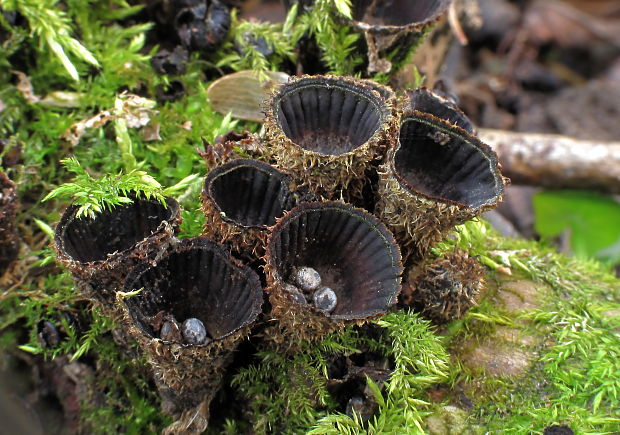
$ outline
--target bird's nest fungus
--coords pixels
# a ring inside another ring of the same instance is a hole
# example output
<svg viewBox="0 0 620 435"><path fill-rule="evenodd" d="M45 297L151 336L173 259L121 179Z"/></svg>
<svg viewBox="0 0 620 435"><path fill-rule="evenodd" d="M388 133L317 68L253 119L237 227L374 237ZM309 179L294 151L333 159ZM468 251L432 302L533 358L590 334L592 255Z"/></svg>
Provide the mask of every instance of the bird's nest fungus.
<svg viewBox="0 0 620 435"><path fill-rule="evenodd" d="M270 303L264 305L263 343L288 352L300 350L298 343L318 339L349 324L361 324L394 308L400 291L403 267L431 265L419 279L420 290L409 294L407 303L433 318L443 320L461 316L474 300L481 273L470 258L465 271L454 271L428 257L429 249L457 225L499 204L505 185L494 152L476 138L470 122L452 102L426 89L411 91L398 101L392 89L366 80L332 76L302 76L276 89L266 102L265 138L253 137L251 155L262 159L223 159L209 171L202 193L203 209L207 218L203 236L179 242L174 236L179 220L179 205L171 200L164 204L137 199L131 205L104 212L94 220L75 218L75 207L69 207L56 232L56 245L59 257L78 280L92 284L94 278L106 283L99 293L85 293L124 312L122 327L138 340L153 366L154 376L168 411L181 419L200 413L206 426L208 403L237 342L251 333L267 295ZM113 297L123 278L125 293L137 293L121 302ZM467 292L455 292L443 287L455 284L460 279ZM257 274L229 253L255 265L263 263ZM363 210L345 202L350 198L366 205ZM227 144L243 151L246 140ZM441 307L458 307L445 316ZM442 1L427 9L443 8ZM441 286L442 292L433 292L432 286ZM437 300L457 296L459 301Z"/></svg>

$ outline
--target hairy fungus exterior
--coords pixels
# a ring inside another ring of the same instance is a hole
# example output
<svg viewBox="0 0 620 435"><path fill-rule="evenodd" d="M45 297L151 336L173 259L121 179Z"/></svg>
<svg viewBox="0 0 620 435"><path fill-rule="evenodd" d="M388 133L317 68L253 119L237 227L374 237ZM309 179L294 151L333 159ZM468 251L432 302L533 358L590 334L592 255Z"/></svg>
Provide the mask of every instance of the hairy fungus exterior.
<svg viewBox="0 0 620 435"><path fill-rule="evenodd" d="M121 289L125 279L131 268L143 263L157 261L175 239L175 235L181 220L179 205L173 198L167 198L165 206L158 201L134 198L132 203L101 212L94 218L76 216L79 207L73 205L68 207L62 217L55 231L55 247L58 259L72 274L79 290L88 297L100 302L107 314L115 317L119 314L116 305L116 291Z"/></svg>
<svg viewBox="0 0 620 435"><path fill-rule="evenodd" d="M475 258L469 257L465 251L456 250L447 256L435 259L425 264L423 268L417 268L419 272L410 278L409 285L412 290L411 296L404 303L417 309L424 316L438 323L443 323L462 318L465 313L476 303L484 282L484 269Z"/></svg>
<svg viewBox="0 0 620 435"><path fill-rule="evenodd" d="M276 219L282 217L286 211L292 208L296 202L295 195L291 192L289 177L264 162L248 159L237 159L211 170L206 178L201 197L203 211L206 217L204 235L221 243L229 243L236 252L250 254L256 257L263 255L269 227L276 223Z"/></svg>
<svg viewBox="0 0 620 435"><path fill-rule="evenodd" d="M15 222L15 218L17 210L17 200L15 184L11 181L5 173L0 171L0 276L17 256L19 251L19 239L16 231Z"/></svg>
<svg viewBox="0 0 620 435"><path fill-rule="evenodd" d="M423 87L413 89L407 89L401 103L405 110L416 110L420 112L429 113L436 117L462 128L471 134L475 134L475 128L472 122L458 106L452 101L436 91L433 91Z"/></svg>
<svg viewBox="0 0 620 435"><path fill-rule="evenodd" d="M365 180L365 173L371 163L380 160L385 154L386 149L395 141L397 125L394 93L388 88L370 81L338 76L302 76L291 80L277 88L266 103L265 129L269 145L269 152L277 167L291 173L296 184L307 186L314 194L326 199L338 199L346 189L360 192Z"/></svg>
<svg viewBox="0 0 620 435"><path fill-rule="evenodd" d="M192 416L200 415L204 423L198 425L199 432L205 429L208 418L208 404L220 386L225 368L232 358L233 352L240 340L248 336L252 325L261 311L263 300L263 291L257 274L231 257L222 247L203 237L182 240L152 266L146 264L134 270L128 277L125 286L127 292L140 290L138 294L125 299L124 324L146 354L153 371L155 380L163 400L163 411L181 418L174 426L179 429L190 426ZM181 322L187 318L199 319L205 326L210 339L206 344L202 345L165 341L158 336L163 314L173 316Z"/></svg>
<svg viewBox="0 0 620 435"><path fill-rule="evenodd" d="M402 268L399 248L389 230L373 216L362 210L340 202L316 202L301 204L279 219L268 240L266 256L267 289L272 307L271 315L277 320L280 333L275 333L270 338L283 348L294 349L299 341L310 341L319 339L331 332L338 331L348 324L361 324L386 312L395 302L400 289ZM321 285L331 288L337 296L337 305L328 313L300 300L289 290L294 279L293 271L302 266L311 267L321 275Z"/></svg>
<svg viewBox="0 0 620 435"><path fill-rule="evenodd" d="M433 24L445 15L452 0L398 0L391 2L385 2L369 0L353 0L352 5L352 26L364 35L368 56L368 73L388 73L405 60L413 49L421 43Z"/></svg>
<svg viewBox="0 0 620 435"><path fill-rule="evenodd" d="M216 137L213 144L208 143L203 137L204 151L198 151L199 155L203 158L208 169L223 165L233 160L249 156L253 158L259 158L267 153L266 146L258 135L246 131L241 134L231 131L223 135Z"/></svg>
<svg viewBox="0 0 620 435"><path fill-rule="evenodd" d="M434 115L413 109L407 109L401 118L399 143L389 151L385 162L379 170L378 200L375 211L392 231L399 242L405 259L417 261L424 258L430 247L447 235L453 227L473 218L483 212L495 208L502 199L506 180L501 175L496 155L493 150L464 129Z"/></svg>

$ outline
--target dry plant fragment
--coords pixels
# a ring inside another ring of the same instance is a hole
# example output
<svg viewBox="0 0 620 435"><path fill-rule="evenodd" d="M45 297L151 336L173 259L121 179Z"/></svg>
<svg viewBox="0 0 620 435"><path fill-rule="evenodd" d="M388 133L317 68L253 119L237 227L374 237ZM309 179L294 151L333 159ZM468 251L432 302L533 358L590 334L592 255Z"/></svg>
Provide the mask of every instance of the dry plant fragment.
<svg viewBox="0 0 620 435"><path fill-rule="evenodd" d="M91 117L73 124L63 133L62 138L69 142L72 146L76 146L82 137L88 129L101 127L111 121L118 119L124 119L128 128L140 128L146 126L150 121L151 116L157 112L153 110L156 102L136 95L123 92L117 97L117 103L118 109L112 109L104 110Z"/></svg>
<svg viewBox="0 0 620 435"><path fill-rule="evenodd" d="M19 250L19 238L16 231L15 220L17 209L17 199L16 186L8 177L4 172L0 171L0 276L4 271L17 257Z"/></svg>
<svg viewBox="0 0 620 435"><path fill-rule="evenodd" d="M498 155L504 172L516 183L528 184L556 188L593 189L613 193L620 193L620 143L582 140L560 135L514 132L499 130L481 129L480 134L481 139L490 145Z"/></svg>

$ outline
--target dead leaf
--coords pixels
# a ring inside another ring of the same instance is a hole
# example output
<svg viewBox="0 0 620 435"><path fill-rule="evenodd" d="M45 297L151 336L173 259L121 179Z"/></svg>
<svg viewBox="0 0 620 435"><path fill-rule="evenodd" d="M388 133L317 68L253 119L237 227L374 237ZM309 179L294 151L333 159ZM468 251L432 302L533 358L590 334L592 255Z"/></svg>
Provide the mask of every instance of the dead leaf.
<svg viewBox="0 0 620 435"><path fill-rule="evenodd" d="M153 123L150 125L145 127L141 130L141 134L143 141L156 141L161 140L160 131L160 123Z"/></svg>
<svg viewBox="0 0 620 435"><path fill-rule="evenodd" d="M73 124L62 134L62 138L69 142L72 146L76 146L87 129L100 127L104 125L115 118L109 110L105 110L91 117Z"/></svg>
<svg viewBox="0 0 620 435"><path fill-rule="evenodd" d="M231 113L231 117L258 122L262 122L263 118L262 107L263 102L267 99L271 90L276 84L287 82L289 77L286 73L268 71L263 73L269 78L265 81L258 72L246 70L226 75L211 84L207 90L208 98L212 105L214 110L224 115Z"/></svg>
<svg viewBox="0 0 620 435"><path fill-rule="evenodd" d="M43 98L39 102L46 105L55 107L72 108L79 107L81 103L79 102L84 95L83 93L64 91L56 91L48 94Z"/></svg>
<svg viewBox="0 0 620 435"><path fill-rule="evenodd" d="M158 112L153 109L156 103L152 100L147 99L136 95L123 92L117 98L114 109L104 110L93 116L84 120L75 123L62 134L62 138L69 142L72 146L76 146L87 129L102 127L109 122L116 119L121 119L125 120L128 128L140 128L145 126L150 122L151 116Z"/></svg>
<svg viewBox="0 0 620 435"><path fill-rule="evenodd" d="M22 72L14 70L10 71L18 77L18 82L16 86L17 89L22 95L25 100L30 103L37 103L40 101L40 97L35 94L30 80L26 74Z"/></svg>

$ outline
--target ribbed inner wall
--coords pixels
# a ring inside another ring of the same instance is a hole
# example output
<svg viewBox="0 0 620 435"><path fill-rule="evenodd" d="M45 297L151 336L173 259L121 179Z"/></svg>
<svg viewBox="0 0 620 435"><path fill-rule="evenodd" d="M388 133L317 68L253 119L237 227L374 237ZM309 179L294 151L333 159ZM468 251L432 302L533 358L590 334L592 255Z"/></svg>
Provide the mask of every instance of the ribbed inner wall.
<svg viewBox="0 0 620 435"><path fill-rule="evenodd" d="M473 126L468 118L461 112L452 107L449 103L445 102L434 96L427 90L420 89L413 92L408 92L410 103L410 108L423 112L428 113L445 120L464 129L469 132L473 132Z"/></svg>
<svg viewBox="0 0 620 435"><path fill-rule="evenodd" d="M429 18L438 11L443 2L440 0L389 0L385 1L369 0L352 0L352 13L355 20L366 23L379 26L383 25L400 26L423 21Z"/></svg>
<svg viewBox="0 0 620 435"><path fill-rule="evenodd" d="M225 336L254 320L253 306L257 298L262 298L262 290L257 278L254 283L235 266L229 263L218 254L206 249L190 249L190 250L172 254L144 272L131 284L126 288L131 289L144 289L141 293L127 300L127 304L132 314L146 332L155 337L159 336L159 331L153 331L146 318L154 316L161 311L173 314L179 324L189 318L197 318L202 321L210 337L217 339Z"/></svg>
<svg viewBox="0 0 620 435"><path fill-rule="evenodd" d="M171 217L171 211L160 203L155 201L134 200L134 202L125 206L118 206L100 213L93 219L87 218L73 219L67 226L63 235L65 250L74 260L81 262L87 262L107 259L108 254L128 249L157 230L160 224Z"/></svg>
<svg viewBox="0 0 620 435"><path fill-rule="evenodd" d="M327 155L340 155L354 150L369 140L381 125L381 102L369 91L350 85L350 89L315 80L309 83L293 84L289 89L285 87L278 105L278 119L286 136L304 149Z"/></svg>
<svg viewBox="0 0 620 435"><path fill-rule="evenodd" d="M382 236L380 230L358 216L338 208L332 209L308 211L296 216L276 235L273 250L279 274L288 282L292 282L290 275L292 267L309 266L317 270L321 276L323 285L331 287L337 295L338 303L331 317L362 318L385 310L392 295L397 292L399 270L395 264L396 248L388 245Z"/></svg>
<svg viewBox="0 0 620 435"><path fill-rule="evenodd" d="M275 224L275 219L281 217L287 209L291 206L288 193L288 187L282 183L282 179L274 174L256 168L245 166L240 166L216 177L212 182L211 191L212 199L227 218L240 225L247 226L270 226Z"/></svg>
<svg viewBox="0 0 620 435"><path fill-rule="evenodd" d="M400 147L395 156L395 168L397 173L416 191L435 198L453 201L475 208L487 202L499 194L501 187L494 176L491 163L478 148L461 136L444 127L435 127L410 117L402 123L400 133Z"/></svg>

